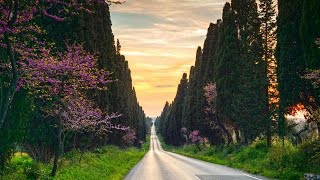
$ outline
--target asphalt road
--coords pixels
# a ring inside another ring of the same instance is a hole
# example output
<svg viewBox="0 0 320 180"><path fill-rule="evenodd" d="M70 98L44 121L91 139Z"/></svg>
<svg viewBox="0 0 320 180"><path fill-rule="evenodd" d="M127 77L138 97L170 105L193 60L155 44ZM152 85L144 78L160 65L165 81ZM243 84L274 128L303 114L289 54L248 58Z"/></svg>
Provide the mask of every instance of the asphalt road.
<svg viewBox="0 0 320 180"><path fill-rule="evenodd" d="M155 132L155 128L152 126L151 135L150 146L150 150L145 156L130 172L126 177L125 180L200 180L265 180L266 178L246 173L243 171L211 163L206 162L169 152L163 150L157 136Z"/></svg>

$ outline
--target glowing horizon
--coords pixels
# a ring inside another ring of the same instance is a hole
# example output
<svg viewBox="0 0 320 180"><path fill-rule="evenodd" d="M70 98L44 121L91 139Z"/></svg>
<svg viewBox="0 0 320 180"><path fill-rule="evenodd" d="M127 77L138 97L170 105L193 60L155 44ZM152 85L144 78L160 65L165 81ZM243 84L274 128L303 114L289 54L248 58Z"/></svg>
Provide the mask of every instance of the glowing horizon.
<svg viewBox="0 0 320 180"><path fill-rule="evenodd" d="M189 73L190 66L194 65L196 50L198 46L202 46L206 35L208 26L210 22L214 22L221 17L223 6L226 0L178 0L129 0L125 3L120 5L110 5L112 24L112 28L116 39L119 39L122 47L121 53L126 56L132 74L133 84L136 90L139 103L143 108L147 116L154 117L159 116L166 101L171 102L175 96L177 87L183 73Z"/></svg>

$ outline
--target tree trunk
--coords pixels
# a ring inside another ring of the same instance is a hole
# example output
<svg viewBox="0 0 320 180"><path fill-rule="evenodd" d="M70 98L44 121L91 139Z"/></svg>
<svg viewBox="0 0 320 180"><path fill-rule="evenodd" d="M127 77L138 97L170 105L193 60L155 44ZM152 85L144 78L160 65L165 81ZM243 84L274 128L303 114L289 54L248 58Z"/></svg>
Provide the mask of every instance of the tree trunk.
<svg viewBox="0 0 320 180"><path fill-rule="evenodd" d="M85 152L91 145L93 141L94 137L94 133L93 132L90 136L90 139L87 145L84 149L85 150L82 150L79 160L79 163L81 163L82 158Z"/></svg>
<svg viewBox="0 0 320 180"><path fill-rule="evenodd" d="M58 127L57 145L55 153L53 168L52 167L51 175L53 178L56 174L56 173L58 166L58 161L61 153L62 147L62 123L60 118L59 122Z"/></svg>
<svg viewBox="0 0 320 180"><path fill-rule="evenodd" d="M268 123L266 131L267 143L267 147L271 147L272 142L271 137L271 128L269 124ZM270 123L270 120L269 121Z"/></svg>
<svg viewBox="0 0 320 180"><path fill-rule="evenodd" d="M76 147L76 141L77 133L74 133L73 142L73 149L77 148Z"/></svg>
<svg viewBox="0 0 320 180"><path fill-rule="evenodd" d="M241 144L241 141L239 128L236 124L235 129L236 140L238 144Z"/></svg>
<svg viewBox="0 0 320 180"><path fill-rule="evenodd" d="M227 136L228 141L228 145L233 142L232 136L229 131L228 131L224 125L220 120L218 116L216 114L216 118L219 126Z"/></svg>
<svg viewBox="0 0 320 180"><path fill-rule="evenodd" d="M0 130L1 130L4 124L9 108L11 102L13 98L15 93L15 89L17 85L18 81L18 73L17 69L16 60L14 53L13 48L10 41L8 36L6 32L4 35L7 47L7 50L8 52L12 70L11 68L12 77L11 82L8 88L6 89L1 98L0 109Z"/></svg>
<svg viewBox="0 0 320 180"><path fill-rule="evenodd" d="M4 124L9 108L11 102L13 98L15 93L15 89L18 83L18 73L16 61L15 53L11 44L9 36L7 32L5 32L4 35L4 42L6 43L7 47L7 51L9 58L11 66L11 70L12 76L11 82L9 86L3 94L1 98L0 107L0 132ZM8 27L12 27L16 21L19 4L19 0L15 0L14 3L12 11L12 17L8 23Z"/></svg>
<svg viewBox="0 0 320 180"><path fill-rule="evenodd" d="M248 145L249 143L248 137L247 136L245 132L244 135L244 145Z"/></svg>

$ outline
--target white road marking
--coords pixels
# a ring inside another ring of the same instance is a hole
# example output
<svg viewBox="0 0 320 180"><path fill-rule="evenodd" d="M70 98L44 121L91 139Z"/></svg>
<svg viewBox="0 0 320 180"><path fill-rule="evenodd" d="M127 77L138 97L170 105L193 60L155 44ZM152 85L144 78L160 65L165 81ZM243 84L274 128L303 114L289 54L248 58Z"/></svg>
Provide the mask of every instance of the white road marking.
<svg viewBox="0 0 320 180"><path fill-rule="evenodd" d="M249 175L244 173L243 175L257 180L262 180L262 179Z"/></svg>

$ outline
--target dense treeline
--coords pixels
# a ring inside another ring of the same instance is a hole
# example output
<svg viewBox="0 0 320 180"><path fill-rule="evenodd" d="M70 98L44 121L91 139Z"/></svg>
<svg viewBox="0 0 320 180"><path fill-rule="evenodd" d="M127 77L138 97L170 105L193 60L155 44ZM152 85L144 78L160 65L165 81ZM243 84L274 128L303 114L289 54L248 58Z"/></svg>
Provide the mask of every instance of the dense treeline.
<svg viewBox="0 0 320 180"><path fill-rule="evenodd" d="M111 130L103 129L102 125L98 125L102 130L106 130L107 133L100 133L92 131L84 131L78 132L73 129L62 131L61 122L60 118L53 116L43 109L54 108L54 102L60 102L59 99L44 100L42 96L36 96L32 89L23 87L19 91L15 92L8 109L8 113L3 124L0 128L0 164L2 169L15 151L19 150L26 151L30 156L36 160L44 162L49 162L54 155L75 149L85 150L106 145L110 143L123 146L132 145L140 146L142 142L146 140L146 135L147 123L145 114L137 99L135 90L132 84L131 72L125 58L121 53L121 46L119 40L115 43L111 27L111 22L109 8L109 4L103 1L95 0L97 1L83 1L80 8L76 5L76 12L69 17L62 20L57 16L49 15L57 13L60 15L65 9L69 14L71 6L67 6L63 3L53 1L53 5L48 5L49 9L43 9L44 14L39 16L33 15L34 19L25 22L42 30L41 33L34 35L38 41L45 42L40 44L45 44L43 48L52 48L52 53L58 55L67 51L70 45L75 44L83 45L84 50L91 54L95 55L97 67L101 73L108 71L108 78L113 82L108 82L107 89L93 88L81 90L85 97L89 99L105 114L118 113L115 115L105 117L112 122L108 128L123 129L125 130ZM5 65L9 58L8 46L1 46L0 51L1 67L0 65L1 106L5 99L4 92L10 90L9 86L12 75ZM24 57L17 52L17 60L23 60ZM8 2L1 2L1 7L7 8ZM20 2L21 8L26 2ZM118 125L122 127L130 127L128 131ZM87 114L89 120L93 115ZM1 39L1 43L6 42L5 40ZM33 45L32 42L24 41Z"/></svg>
<svg viewBox="0 0 320 180"><path fill-rule="evenodd" d="M98 105L107 112L117 112L122 114L122 116L116 119L117 123L121 123L129 126L137 130L139 140L145 140L145 115L137 100L136 93L132 83L131 72L129 68L128 63L123 55L121 55L121 46L119 40L115 42L111 27L112 23L111 22L109 8L106 4L102 4L97 1L90 5L93 9L93 13L82 12L79 16L67 22L60 23L60 27L51 25L53 21L43 28L46 28L53 42L62 48L65 48L64 39L67 39L73 43L83 43L86 50L98 56L98 64L99 68L107 70L111 73L111 79L116 80L117 81L108 85L108 90L99 92L91 92L90 96L95 99ZM112 142L117 143L119 137L115 136L111 139ZM73 36L72 40L67 37Z"/></svg>
<svg viewBox="0 0 320 180"><path fill-rule="evenodd" d="M283 138L290 137L297 142L301 141L301 133L307 132L311 139L314 132L319 133L319 90L314 82L319 78L315 71L319 70L320 50L316 42L320 36L319 13L316 9L320 8L320 1L290 1L278 0L278 17L276 17L276 3L271 0L245 0L232 0L231 3L226 3L223 9L222 20L218 20L215 24L210 24L203 48L197 48L195 66L191 66L189 81L184 74L174 100L171 104L167 102L161 114L157 119L158 129L167 144L180 145L187 143L182 132L186 128L189 133L199 129L201 136L206 138L211 145L228 144L234 142L241 144L249 144L257 138L265 138L268 146L271 146L272 136L278 135ZM308 123L304 130L295 130L295 122L287 120L285 115L292 115L301 110L306 110Z"/></svg>

